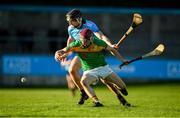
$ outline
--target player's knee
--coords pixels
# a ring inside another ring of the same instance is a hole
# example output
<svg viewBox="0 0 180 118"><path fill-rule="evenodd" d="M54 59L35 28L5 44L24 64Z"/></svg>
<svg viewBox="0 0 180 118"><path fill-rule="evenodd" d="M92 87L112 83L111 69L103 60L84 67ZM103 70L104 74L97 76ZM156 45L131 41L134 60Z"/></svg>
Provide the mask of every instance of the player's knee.
<svg viewBox="0 0 180 118"><path fill-rule="evenodd" d="M86 87L87 85L88 87L88 84L86 80L87 79L82 79L81 82L82 85Z"/></svg>
<svg viewBox="0 0 180 118"><path fill-rule="evenodd" d="M69 68L68 72L70 73L68 74L72 74L73 73L73 69L71 68Z"/></svg>
<svg viewBox="0 0 180 118"><path fill-rule="evenodd" d="M72 74L73 75L77 73L77 69L73 68L69 68L69 70L68 70L70 74Z"/></svg>

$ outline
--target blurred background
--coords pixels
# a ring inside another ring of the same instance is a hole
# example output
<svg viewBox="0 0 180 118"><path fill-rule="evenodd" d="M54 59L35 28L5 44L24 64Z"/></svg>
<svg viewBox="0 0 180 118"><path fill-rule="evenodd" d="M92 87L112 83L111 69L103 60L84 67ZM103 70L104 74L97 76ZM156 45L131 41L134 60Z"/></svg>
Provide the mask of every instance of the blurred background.
<svg viewBox="0 0 180 118"><path fill-rule="evenodd" d="M140 13L143 18L143 23L130 34L122 44L119 51L127 58L131 59L153 50L158 44L163 43L165 46L165 51L162 55L136 62L125 67L120 70L117 65L122 64L113 57L107 54L107 61L118 75L124 79L127 83L149 82L160 81L162 82L167 81L180 81L180 26L179 28L180 20L180 10L178 2L175 0L167 1L159 0L157 1L153 0L149 1L139 0L125 0L102 0L98 1L92 0L91 2L80 0L73 1L63 0L58 0L44 1L40 0L32 1L31 0L25 1L14 1L8 0L0 2L0 87L7 87L32 86L44 86L42 87L51 86L62 86L66 85L66 81L65 77L66 73L63 66L62 66L54 60L54 55L55 51L64 47L68 37L67 29L68 25L65 19L65 14L70 10L76 8L81 10L84 17L95 22L104 34L107 35L115 44L122 37L132 23L132 19L133 13ZM28 80L22 84L20 80L23 76Z"/></svg>

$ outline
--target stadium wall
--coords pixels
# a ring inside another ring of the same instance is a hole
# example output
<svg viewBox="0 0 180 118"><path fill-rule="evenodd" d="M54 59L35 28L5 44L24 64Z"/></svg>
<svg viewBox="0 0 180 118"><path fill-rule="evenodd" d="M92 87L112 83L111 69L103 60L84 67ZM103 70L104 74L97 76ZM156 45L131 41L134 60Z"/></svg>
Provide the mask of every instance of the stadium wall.
<svg viewBox="0 0 180 118"><path fill-rule="evenodd" d="M3 80L2 84L5 85L16 85L21 84L20 79L23 77L27 78L27 85L57 85L55 86L61 85L65 85L66 83L65 77L66 73L64 67L54 60L54 56L49 56L45 55L41 56L33 55L6 55L2 56L2 74ZM118 60L112 57L107 57L106 60L110 66L117 74L128 82L129 81L149 81L156 80L160 81L173 80L180 80L180 61L178 60L153 59L147 59L133 63L127 66L125 66L121 69L119 69L119 65L121 64Z"/></svg>
<svg viewBox="0 0 180 118"><path fill-rule="evenodd" d="M66 83L65 77L66 71L54 61L53 56L56 50L60 49L66 45L66 41L68 36L67 31L67 27L68 25L65 19L65 14L75 7L69 6L60 6L38 5L0 4L0 56L1 60L0 73L0 85L13 85L11 86L21 85L20 79L25 76L28 81L22 85L62 85ZM180 23L180 8L161 8L121 7L111 7L79 6L75 8L79 8L83 13L83 17L93 20L107 36L112 39L112 42L116 43L129 27L132 21L132 14L136 12L142 14L143 18L143 24L135 29L122 44L119 50L123 56L126 56L131 58L136 57L151 50L160 43L164 44L166 48L164 54L154 59L140 61L126 67L119 71L118 65L121 64L116 60L107 57L107 59L112 67L120 76L126 80L131 81L135 80L135 82L140 81L145 81L158 80L162 81L169 80L179 80L179 67L180 53L179 55L180 45L179 35L180 27L176 26Z"/></svg>

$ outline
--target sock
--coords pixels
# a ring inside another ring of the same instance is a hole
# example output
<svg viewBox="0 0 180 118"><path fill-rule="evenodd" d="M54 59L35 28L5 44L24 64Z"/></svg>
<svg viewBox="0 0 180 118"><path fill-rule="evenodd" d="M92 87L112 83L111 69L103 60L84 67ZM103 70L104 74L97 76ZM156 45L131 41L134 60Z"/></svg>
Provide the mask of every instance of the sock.
<svg viewBox="0 0 180 118"><path fill-rule="evenodd" d="M121 94L117 94L118 99L121 99L122 98Z"/></svg>
<svg viewBox="0 0 180 118"><path fill-rule="evenodd" d="M123 95L127 96L128 94L127 90L125 88L120 90Z"/></svg>
<svg viewBox="0 0 180 118"><path fill-rule="evenodd" d="M96 97L98 96L93 96L92 98L93 102L99 102L98 98Z"/></svg>
<svg viewBox="0 0 180 118"><path fill-rule="evenodd" d="M80 90L83 95L87 93L83 90L85 89L82 89Z"/></svg>
<svg viewBox="0 0 180 118"><path fill-rule="evenodd" d="M122 104L125 104L127 102L123 97L121 94L117 94L118 99L120 100Z"/></svg>

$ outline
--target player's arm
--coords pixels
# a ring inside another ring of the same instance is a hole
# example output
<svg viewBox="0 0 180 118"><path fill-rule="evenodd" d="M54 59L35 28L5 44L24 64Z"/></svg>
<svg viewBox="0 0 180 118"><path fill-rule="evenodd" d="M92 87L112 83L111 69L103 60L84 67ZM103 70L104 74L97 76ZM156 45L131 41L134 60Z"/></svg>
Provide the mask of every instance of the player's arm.
<svg viewBox="0 0 180 118"><path fill-rule="evenodd" d="M55 52L55 60L58 61L62 61L67 57L70 52L74 51L77 46L79 46L79 42L75 41L77 42L74 41L72 42L64 48Z"/></svg>
<svg viewBox="0 0 180 118"><path fill-rule="evenodd" d="M94 33L97 37L105 42L107 42L105 43L112 47L114 47L111 42L109 38L104 35L101 31L97 32L94 32ZM113 52L110 51L111 54L115 56L113 53Z"/></svg>
<svg viewBox="0 0 180 118"><path fill-rule="evenodd" d="M55 52L55 60L58 61L66 61L64 59L67 57L68 53L67 51L66 53L66 47L62 49ZM69 44L70 46L70 42L71 44L74 40L73 37L72 39L70 35L67 40L67 48Z"/></svg>
<svg viewBox="0 0 180 118"><path fill-rule="evenodd" d="M66 47L69 47L67 46L71 44L70 43L74 41L71 37L72 36L69 36L67 42L67 44L65 48L62 49L55 52L55 59L56 57L59 61L62 56L63 54L64 56L63 55L64 59L68 54L67 49L66 51Z"/></svg>
<svg viewBox="0 0 180 118"><path fill-rule="evenodd" d="M117 50L112 47L107 45L106 50L107 50L113 53L113 57L114 56L118 59L124 63L128 63L129 62L125 59L124 58Z"/></svg>
<svg viewBox="0 0 180 118"><path fill-rule="evenodd" d="M96 36L100 39L101 39L109 45L111 46L112 44L110 39L102 33L98 27L94 22L90 22L91 25L91 29Z"/></svg>
<svg viewBox="0 0 180 118"><path fill-rule="evenodd" d="M64 62L65 64L65 58L69 55L65 53L68 53L64 51L66 50L65 49L66 47L63 49L59 50L55 52L55 57L54 57L57 62L58 62L58 61L62 63L62 66ZM75 41L69 36L67 40L67 47L71 42Z"/></svg>
<svg viewBox="0 0 180 118"><path fill-rule="evenodd" d="M112 45L111 40L100 31L98 32L94 32L95 35L100 39L101 39L107 43L107 44L111 46Z"/></svg>
<svg viewBox="0 0 180 118"><path fill-rule="evenodd" d="M72 39L71 36L69 36L67 42L67 46L72 42L74 41L73 37Z"/></svg>
<svg viewBox="0 0 180 118"><path fill-rule="evenodd" d="M56 51L55 54L55 60L58 61L64 61L64 60L68 55L71 50L72 49L67 47L69 46L69 45L64 48Z"/></svg>

